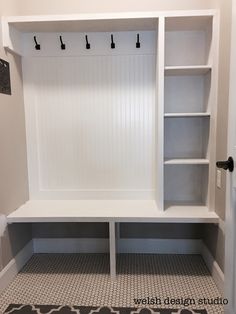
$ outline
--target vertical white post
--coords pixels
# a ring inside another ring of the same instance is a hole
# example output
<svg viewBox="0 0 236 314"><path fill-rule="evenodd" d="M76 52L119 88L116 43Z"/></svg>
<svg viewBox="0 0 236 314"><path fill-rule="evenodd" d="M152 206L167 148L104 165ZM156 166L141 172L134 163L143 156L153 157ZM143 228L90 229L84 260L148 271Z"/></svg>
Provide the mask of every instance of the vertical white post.
<svg viewBox="0 0 236 314"><path fill-rule="evenodd" d="M212 33L208 36L212 36L211 44L210 53L209 59L212 65L211 74L211 78L210 82L211 86L209 86L210 90L209 99L209 105L211 114L210 121L210 126L209 143L210 151L208 152L210 161L209 168L208 192L207 203L208 208L212 211L216 210L215 209L215 188L216 172L215 168L216 158L216 138L217 118L217 114L218 92L217 94L218 86L218 61L219 55L218 57L219 51L219 12L218 11L213 15L212 26Z"/></svg>
<svg viewBox="0 0 236 314"><path fill-rule="evenodd" d="M156 156L157 168L156 179L157 189L156 198L157 206L159 210L164 210L164 84L165 50L165 20L164 16L159 18L158 32L157 49L156 72L156 89L157 93L156 100L156 125L157 123L156 132Z"/></svg>
<svg viewBox="0 0 236 314"><path fill-rule="evenodd" d="M110 271L111 279L114 280L115 280L116 276L116 237L115 226L115 222L109 222L109 236L110 254Z"/></svg>
<svg viewBox="0 0 236 314"><path fill-rule="evenodd" d="M116 240L118 241L120 238L120 223L116 223Z"/></svg>

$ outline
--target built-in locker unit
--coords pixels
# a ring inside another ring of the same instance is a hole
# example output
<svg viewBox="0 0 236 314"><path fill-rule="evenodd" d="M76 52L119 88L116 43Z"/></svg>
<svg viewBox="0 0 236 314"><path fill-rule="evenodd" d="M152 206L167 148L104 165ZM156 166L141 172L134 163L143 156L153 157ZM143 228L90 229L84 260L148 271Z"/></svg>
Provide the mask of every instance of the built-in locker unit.
<svg viewBox="0 0 236 314"><path fill-rule="evenodd" d="M3 42L6 49L22 56L22 63L25 109L30 200L8 216L8 223L25 222L57 222L86 221L109 222L110 228L111 273L115 275L115 223L125 222L218 223L218 217L214 210L217 89L219 21L217 11L181 11L84 15L4 17L2 21Z"/></svg>

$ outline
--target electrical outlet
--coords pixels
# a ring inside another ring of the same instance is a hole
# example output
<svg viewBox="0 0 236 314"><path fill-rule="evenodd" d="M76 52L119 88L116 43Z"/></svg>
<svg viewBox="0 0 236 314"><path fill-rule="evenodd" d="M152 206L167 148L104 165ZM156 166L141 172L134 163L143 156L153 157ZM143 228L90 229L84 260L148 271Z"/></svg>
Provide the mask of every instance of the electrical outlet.
<svg viewBox="0 0 236 314"><path fill-rule="evenodd" d="M216 181L218 189L219 188L221 188L221 171L219 170L217 170L217 176Z"/></svg>

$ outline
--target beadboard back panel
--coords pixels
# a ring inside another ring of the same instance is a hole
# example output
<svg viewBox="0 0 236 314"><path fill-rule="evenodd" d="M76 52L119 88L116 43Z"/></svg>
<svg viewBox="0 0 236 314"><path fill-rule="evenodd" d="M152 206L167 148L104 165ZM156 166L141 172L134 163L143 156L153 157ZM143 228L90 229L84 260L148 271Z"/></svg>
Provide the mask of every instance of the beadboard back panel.
<svg viewBox="0 0 236 314"><path fill-rule="evenodd" d="M23 59L28 155L30 190L30 199L81 199L94 198L117 199L121 198L144 199L154 198L155 182L155 127L155 54L145 55L120 55L65 57L28 57Z"/></svg>

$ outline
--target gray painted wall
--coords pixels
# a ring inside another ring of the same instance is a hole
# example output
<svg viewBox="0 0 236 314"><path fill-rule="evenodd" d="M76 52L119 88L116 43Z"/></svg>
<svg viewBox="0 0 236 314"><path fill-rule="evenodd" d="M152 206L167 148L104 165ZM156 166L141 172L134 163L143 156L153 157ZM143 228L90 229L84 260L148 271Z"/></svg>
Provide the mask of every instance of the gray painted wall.
<svg viewBox="0 0 236 314"><path fill-rule="evenodd" d="M0 30L0 58L7 60L10 64L12 96L0 94L0 148L1 154L0 161L0 214L6 215L14 210L28 199L27 163L24 115L23 96L21 70L21 62L20 58L10 54L6 54L2 47L1 34L1 27ZM12 225L5 231L4 236L0 239L2 248L0 255L3 267L24 247L27 242L31 240L31 225ZM1 2L0 15L15 14L15 8L10 1Z"/></svg>
<svg viewBox="0 0 236 314"><path fill-rule="evenodd" d="M201 239L203 236L203 224L179 224L157 223L120 223L120 238L149 238L172 239ZM45 224L39 223L32 224L33 238L103 238L108 238L109 232L108 223L47 223Z"/></svg>

